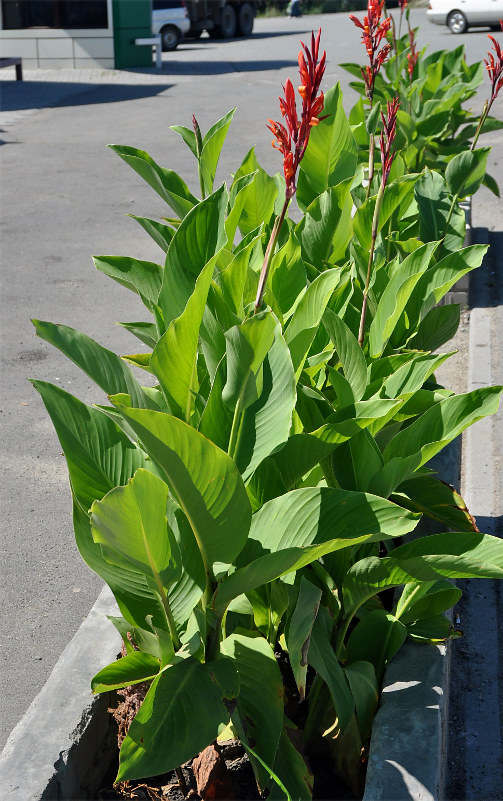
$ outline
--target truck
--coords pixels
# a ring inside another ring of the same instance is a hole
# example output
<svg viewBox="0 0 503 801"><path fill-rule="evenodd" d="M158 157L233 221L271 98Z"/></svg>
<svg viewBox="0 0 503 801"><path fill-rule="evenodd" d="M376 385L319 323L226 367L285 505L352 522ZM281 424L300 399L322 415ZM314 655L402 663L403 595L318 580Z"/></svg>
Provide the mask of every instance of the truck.
<svg viewBox="0 0 503 801"><path fill-rule="evenodd" d="M188 35L198 39L205 29L212 38L221 38L226 39L235 36L248 36L252 33L257 4L256 0L185 0L191 24L190 30Z"/></svg>

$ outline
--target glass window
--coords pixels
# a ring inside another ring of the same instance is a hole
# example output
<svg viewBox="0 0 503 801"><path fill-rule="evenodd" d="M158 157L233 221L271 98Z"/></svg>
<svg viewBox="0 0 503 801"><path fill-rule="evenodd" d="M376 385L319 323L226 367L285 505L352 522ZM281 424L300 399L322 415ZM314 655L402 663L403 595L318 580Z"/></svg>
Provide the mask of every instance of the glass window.
<svg viewBox="0 0 503 801"><path fill-rule="evenodd" d="M72 29L106 29L108 25L107 0L2 0L2 20L4 29L49 28Z"/></svg>

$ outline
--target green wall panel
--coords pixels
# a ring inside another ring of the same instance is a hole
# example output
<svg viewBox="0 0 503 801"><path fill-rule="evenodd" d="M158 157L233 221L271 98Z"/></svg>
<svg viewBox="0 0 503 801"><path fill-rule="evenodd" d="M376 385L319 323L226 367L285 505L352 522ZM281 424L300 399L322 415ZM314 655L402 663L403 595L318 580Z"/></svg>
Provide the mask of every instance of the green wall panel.
<svg viewBox="0 0 503 801"><path fill-rule="evenodd" d="M137 38L150 37L152 33L151 24L151 0L112 0L113 16L114 38L115 67L119 69L135 67L152 66L152 46L136 46L133 41Z"/></svg>

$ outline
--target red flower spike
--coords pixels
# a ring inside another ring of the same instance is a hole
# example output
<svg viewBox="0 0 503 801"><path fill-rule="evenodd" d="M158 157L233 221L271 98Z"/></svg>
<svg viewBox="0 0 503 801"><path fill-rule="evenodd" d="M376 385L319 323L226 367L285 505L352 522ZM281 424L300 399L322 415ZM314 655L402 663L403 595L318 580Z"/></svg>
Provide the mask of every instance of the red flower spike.
<svg viewBox="0 0 503 801"><path fill-rule="evenodd" d="M492 52L488 52L488 59L483 59L489 74L489 78L491 82L491 97L489 102L491 106L503 86L503 53L500 44L490 33L488 36L492 43L494 54ZM503 22L501 19L500 24L503 31Z"/></svg>
<svg viewBox="0 0 503 801"><path fill-rule="evenodd" d="M295 92L292 82L288 78L284 86L284 97L279 98L280 109L286 125L270 120L268 127L276 138L272 145L282 152L286 189L286 198L290 199L296 191L296 178L298 167L307 147L311 128L325 118L320 116L324 106L324 96L319 88L324 74L326 62L325 51L319 61L319 45L321 33L321 28L316 37L312 33L310 49L301 41L302 49L299 53L298 59L301 84L297 90L303 102L300 120L297 111Z"/></svg>
<svg viewBox="0 0 503 801"><path fill-rule="evenodd" d="M384 186L387 181L395 155L395 150L392 150L393 143L396 135L396 131L397 113L400 106L400 101L398 97L393 102L387 101L387 113L386 118L382 112L381 113L383 128L380 138L380 144L382 171L382 182Z"/></svg>
<svg viewBox="0 0 503 801"><path fill-rule="evenodd" d="M407 56L407 70L409 77L410 82L412 82L414 69L418 60L419 53L416 48L415 41L415 33L413 29L409 29L409 40L410 50Z"/></svg>
<svg viewBox="0 0 503 801"><path fill-rule="evenodd" d="M355 15L349 15L354 24L363 31L362 36L362 41L365 46L370 63L369 67L361 68L365 84L367 99L372 100L374 89L375 79L382 65L389 55L391 48L388 42L379 50L382 41L390 30L391 22L391 17L387 17L381 22L384 4L384 0L368 0L367 16L363 18L363 24Z"/></svg>

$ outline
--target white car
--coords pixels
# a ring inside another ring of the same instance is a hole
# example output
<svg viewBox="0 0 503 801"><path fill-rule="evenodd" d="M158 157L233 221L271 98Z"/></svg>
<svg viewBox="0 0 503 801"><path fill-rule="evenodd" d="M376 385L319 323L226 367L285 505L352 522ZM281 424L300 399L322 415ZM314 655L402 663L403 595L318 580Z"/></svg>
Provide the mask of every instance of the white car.
<svg viewBox="0 0 503 801"><path fill-rule="evenodd" d="M503 0L430 0L427 15L430 22L440 25L447 25L452 33L459 34L464 33L468 28L480 26L484 27L488 26L500 31L499 19L503 19Z"/></svg>
<svg viewBox="0 0 503 801"><path fill-rule="evenodd" d="M162 50L169 51L176 49L183 36L187 34L190 28L190 21L187 9L183 0L153 0L152 5L152 34L161 34L162 40Z"/></svg>

